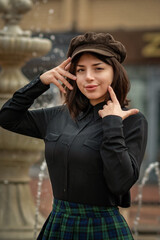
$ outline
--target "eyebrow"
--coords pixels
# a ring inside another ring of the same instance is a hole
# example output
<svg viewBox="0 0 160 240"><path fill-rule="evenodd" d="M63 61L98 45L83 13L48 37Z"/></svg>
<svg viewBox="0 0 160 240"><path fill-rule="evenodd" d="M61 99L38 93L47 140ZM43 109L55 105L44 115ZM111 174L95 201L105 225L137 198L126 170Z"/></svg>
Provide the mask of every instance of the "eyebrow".
<svg viewBox="0 0 160 240"><path fill-rule="evenodd" d="M96 63L91 66L97 66L101 64L104 64L102 63ZM77 67L85 67L85 65L82 65L78 64Z"/></svg>

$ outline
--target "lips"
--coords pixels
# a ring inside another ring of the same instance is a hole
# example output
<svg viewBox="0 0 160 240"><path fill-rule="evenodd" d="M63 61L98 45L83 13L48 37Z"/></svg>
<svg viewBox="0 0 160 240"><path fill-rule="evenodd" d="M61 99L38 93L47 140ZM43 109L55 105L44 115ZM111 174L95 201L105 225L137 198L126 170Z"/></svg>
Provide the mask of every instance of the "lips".
<svg viewBox="0 0 160 240"><path fill-rule="evenodd" d="M86 90L91 91L95 90L98 86L99 85L87 85L85 86Z"/></svg>

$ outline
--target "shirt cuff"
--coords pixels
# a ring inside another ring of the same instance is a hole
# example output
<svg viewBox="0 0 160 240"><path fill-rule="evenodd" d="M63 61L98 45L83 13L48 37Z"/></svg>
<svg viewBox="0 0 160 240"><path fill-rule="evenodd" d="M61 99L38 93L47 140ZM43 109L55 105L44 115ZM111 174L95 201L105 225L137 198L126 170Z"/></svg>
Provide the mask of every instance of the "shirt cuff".
<svg viewBox="0 0 160 240"><path fill-rule="evenodd" d="M47 85L43 84L41 80L40 79L40 75L38 76L33 80L22 88L17 91L17 92L22 93L24 93L29 96L30 95L31 97L34 93L34 98L38 97L40 95L46 91L50 88L50 85Z"/></svg>
<svg viewBox="0 0 160 240"><path fill-rule="evenodd" d="M109 141L111 138L116 137L120 137L124 138L123 127L123 121L121 117L114 115L111 115L107 116L103 118L102 119L102 126L104 134L104 138Z"/></svg>

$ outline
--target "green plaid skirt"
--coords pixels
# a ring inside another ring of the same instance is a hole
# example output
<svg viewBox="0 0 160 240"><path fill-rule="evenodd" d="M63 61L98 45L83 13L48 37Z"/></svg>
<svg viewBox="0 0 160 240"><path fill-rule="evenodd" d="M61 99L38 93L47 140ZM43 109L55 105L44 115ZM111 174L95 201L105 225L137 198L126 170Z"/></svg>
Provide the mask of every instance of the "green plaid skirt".
<svg viewBox="0 0 160 240"><path fill-rule="evenodd" d="M44 225L37 239L38 240L133 240L131 232L126 222L123 217L119 212L118 207L101 207L93 206L85 204L73 203L65 201L54 199L53 209L47 220Z"/></svg>

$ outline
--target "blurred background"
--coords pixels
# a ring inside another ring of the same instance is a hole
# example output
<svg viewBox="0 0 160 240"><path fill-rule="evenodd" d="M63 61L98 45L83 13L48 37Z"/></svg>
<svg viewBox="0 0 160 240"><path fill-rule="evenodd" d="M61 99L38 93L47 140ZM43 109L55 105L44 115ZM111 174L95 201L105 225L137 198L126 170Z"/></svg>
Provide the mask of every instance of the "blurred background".
<svg viewBox="0 0 160 240"><path fill-rule="evenodd" d="M130 105L139 109L147 118L149 125L149 135L146 153L141 170L140 179L131 191L132 205L130 209L122 211L135 234L135 239L151 240L160 239L160 179L158 162L160 161L160 51L160 0L49 0L0 0L0 65L1 69L0 76L0 97L1 105L11 96L14 91L36 77L40 73L56 66L66 58L67 49L71 38L86 31L105 32L111 33L115 39L121 41L125 46L127 50L127 58L123 64L127 71L131 84L131 89L129 95L131 101ZM43 143L36 140L32 144L30 138L22 139L1 129L0 134L0 162L1 166L0 175L0 192L1 196L0 205L0 240L34 239L35 235L48 215L52 208L52 193L47 170L44 163ZM51 89L44 94L34 103L33 108L53 106L61 103L58 90L52 85ZM26 167L25 173L22 174L25 164L25 160L29 162ZM32 212L27 205L32 205L31 198L33 198L33 205ZM31 197L27 204L26 200L28 191ZM23 208L32 213L25 218L26 213ZM143 189L138 187L142 185L142 181L145 183ZM9 211L7 219L6 215L6 211ZM19 162L23 163L20 168ZM17 81L18 78L25 79ZM17 177L19 174L24 176ZM15 146L15 142L19 143ZM34 159L31 163L30 159Z"/></svg>

